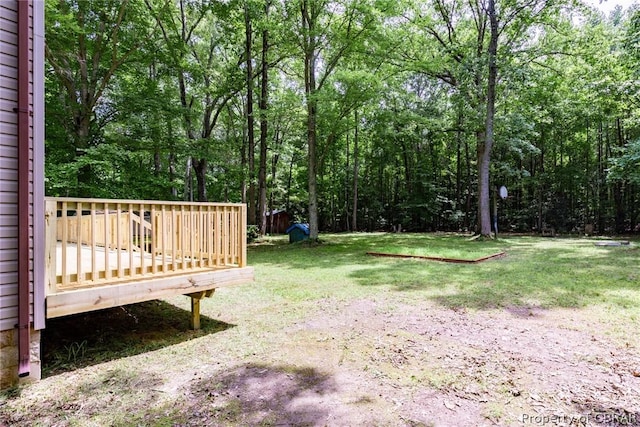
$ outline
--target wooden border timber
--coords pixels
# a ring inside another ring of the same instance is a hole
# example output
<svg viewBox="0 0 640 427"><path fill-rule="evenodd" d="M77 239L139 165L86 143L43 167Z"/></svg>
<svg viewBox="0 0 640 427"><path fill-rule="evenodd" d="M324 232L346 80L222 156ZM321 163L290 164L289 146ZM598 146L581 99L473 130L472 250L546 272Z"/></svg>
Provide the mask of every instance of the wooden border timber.
<svg viewBox="0 0 640 427"><path fill-rule="evenodd" d="M611 247L628 246L630 245L630 241L598 241L594 243L595 246L600 247Z"/></svg>
<svg viewBox="0 0 640 427"><path fill-rule="evenodd" d="M501 252L497 253L484 257L476 259L470 260L453 258L413 255L395 254L389 253L371 252L367 252L368 255L384 257L392 257L410 259L422 259L426 260L443 262L465 264L475 264L492 259L499 258L506 256L506 252Z"/></svg>
<svg viewBox="0 0 640 427"><path fill-rule="evenodd" d="M115 285L64 291L47 295L47 318L52 318L141 302L178 295L190 295L223 287L251 282L254 278L254 270L252 266L242 268L226 269L159 279L145 280Z"/></svg>

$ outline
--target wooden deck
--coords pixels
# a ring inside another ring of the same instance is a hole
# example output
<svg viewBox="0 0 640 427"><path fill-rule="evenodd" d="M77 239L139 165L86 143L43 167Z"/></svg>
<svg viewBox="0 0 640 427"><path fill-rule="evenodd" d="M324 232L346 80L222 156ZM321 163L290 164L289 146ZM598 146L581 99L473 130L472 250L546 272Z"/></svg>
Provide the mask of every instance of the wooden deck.
<svg viewBox="0 0 640 427"><path fill-rule="evenodd" d="M249 282L253 280L253 268L246 266L246 206L239 204L194 203L89 199L48 198L46 202L47 256L46 316L50 318L140 302L180 294L190 296L195 314L200 299L210 295L219 287ZM198 320L194 314L193 321L197 327Z"/></svg>

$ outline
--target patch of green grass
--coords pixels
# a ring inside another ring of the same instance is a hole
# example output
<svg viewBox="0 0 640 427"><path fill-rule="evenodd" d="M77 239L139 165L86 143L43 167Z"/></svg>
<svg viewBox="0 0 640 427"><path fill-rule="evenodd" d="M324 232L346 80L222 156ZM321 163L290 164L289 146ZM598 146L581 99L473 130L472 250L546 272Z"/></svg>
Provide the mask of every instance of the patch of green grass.
<svg viewBox="0 0 640 427"><path fill-rule="evenodd" d="M463 235L417 234L353 233L355 234L322 235L324 244L312 247L288 244L284 237L271 239L249 250L249 263L255 266L257 279L269 289L270 298L282 298L283 302L311 301L329 297L343 299L363 297L382 290L416 293L449 307L463 307L479 309L513 306L532 306L544 308L563 307L583 307L591 305L610 305L623 309L637 308L640 304L640 281L635 273L640 254L636 243L626 247L596 247L593 239L567 238L554 239L506 235L495 241L473 241ZM507 257L470 265L440 263L417 259L384 258L367 256L368 251L383 252L387 250L473 258L504 251Z"/></svg>
<svg viewBox="0 0 640 427"><path fill-rule="evenodd" d="M505 413L505 409L503 403L494 402L490 402L485 405L483 411L483 415L487 418L493 421L498 421L504 417Z"/></svg>
<svg viewBox="0 0 640 427"><path fill-rule="evenodd" d="M424 372L425 378L421 381L424 381L430 386L439 390L447 391L451 389L451 387L459 381L460 377L456 374L452 372L441 369L432 369L428 372Z"/></svg>

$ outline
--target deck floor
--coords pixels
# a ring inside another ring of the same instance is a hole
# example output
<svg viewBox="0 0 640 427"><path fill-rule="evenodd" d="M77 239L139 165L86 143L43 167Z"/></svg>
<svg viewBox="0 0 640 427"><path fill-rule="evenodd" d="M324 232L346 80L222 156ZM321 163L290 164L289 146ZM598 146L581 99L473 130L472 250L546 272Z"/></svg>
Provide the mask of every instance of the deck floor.
<svg viewBox="0 0 640 427"><path fill-rule="evenodd" d="M78 245L74 243L67 244L65 249L59 241L56 248L56 282L58 291L74 288L109 285L113 283L144 279L150 277L166 277L210 271L233 269L238 268L238 265L229 264L215 265L215 261L204 258L186 256L174 258L169 255L160 255L154 256L147 252L116 250L110 250L102 246L96 246L80 245L80 253L78 257Z"/></svg>
<svg viewBox="0 0 640 427"><path fill-rule="evenodd" d="M95 249L87 245L81 245L80 252L80 258L81 272L90 272L92 271L103 272L107 270L106 265L111 270L121 269L125 270L131 267L137 268L142 266L142 257L146 266L152 265L153 257L150 253L143 253L136 251L130 252L126 251L108 250L104 247L96 246ZM66 256L63 259L63 250L62 243L58 241L56 249L56 274L60 277L63 273L63 261L66 265L66 275L73 275L78 273L78 245L74 243L66 244ZM156 263L161 266L163 262L163 256L156 256ZM168 256L164 256L164 263L171 264L174 260ZM117 262L120 257L120 263Z"/></svg>

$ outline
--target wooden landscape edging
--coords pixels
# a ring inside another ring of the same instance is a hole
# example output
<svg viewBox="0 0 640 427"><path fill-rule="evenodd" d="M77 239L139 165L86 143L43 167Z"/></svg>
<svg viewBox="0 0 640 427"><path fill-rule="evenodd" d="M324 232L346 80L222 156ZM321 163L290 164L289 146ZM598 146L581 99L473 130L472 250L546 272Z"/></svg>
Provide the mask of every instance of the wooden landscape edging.
<svg viewBox="0 0 640 427"><path fill-rule="evenodd" d="M507 254L505 252L501 252L497 253L484 257L472 260L454 258L436 257L415 255L393 254L389 253L371 252L367 252L368 255L386 257L409 258L420 259L452 263L467 264L476 264L490 259L499 258L504 256Z"/></svg>
<svg viewBox="0 0 640 427"><path fill-rule="evenodd" d="M630 241L598 241L594 243L595 246L600 247L609 247L626 246L630 245Z"/></svg>

